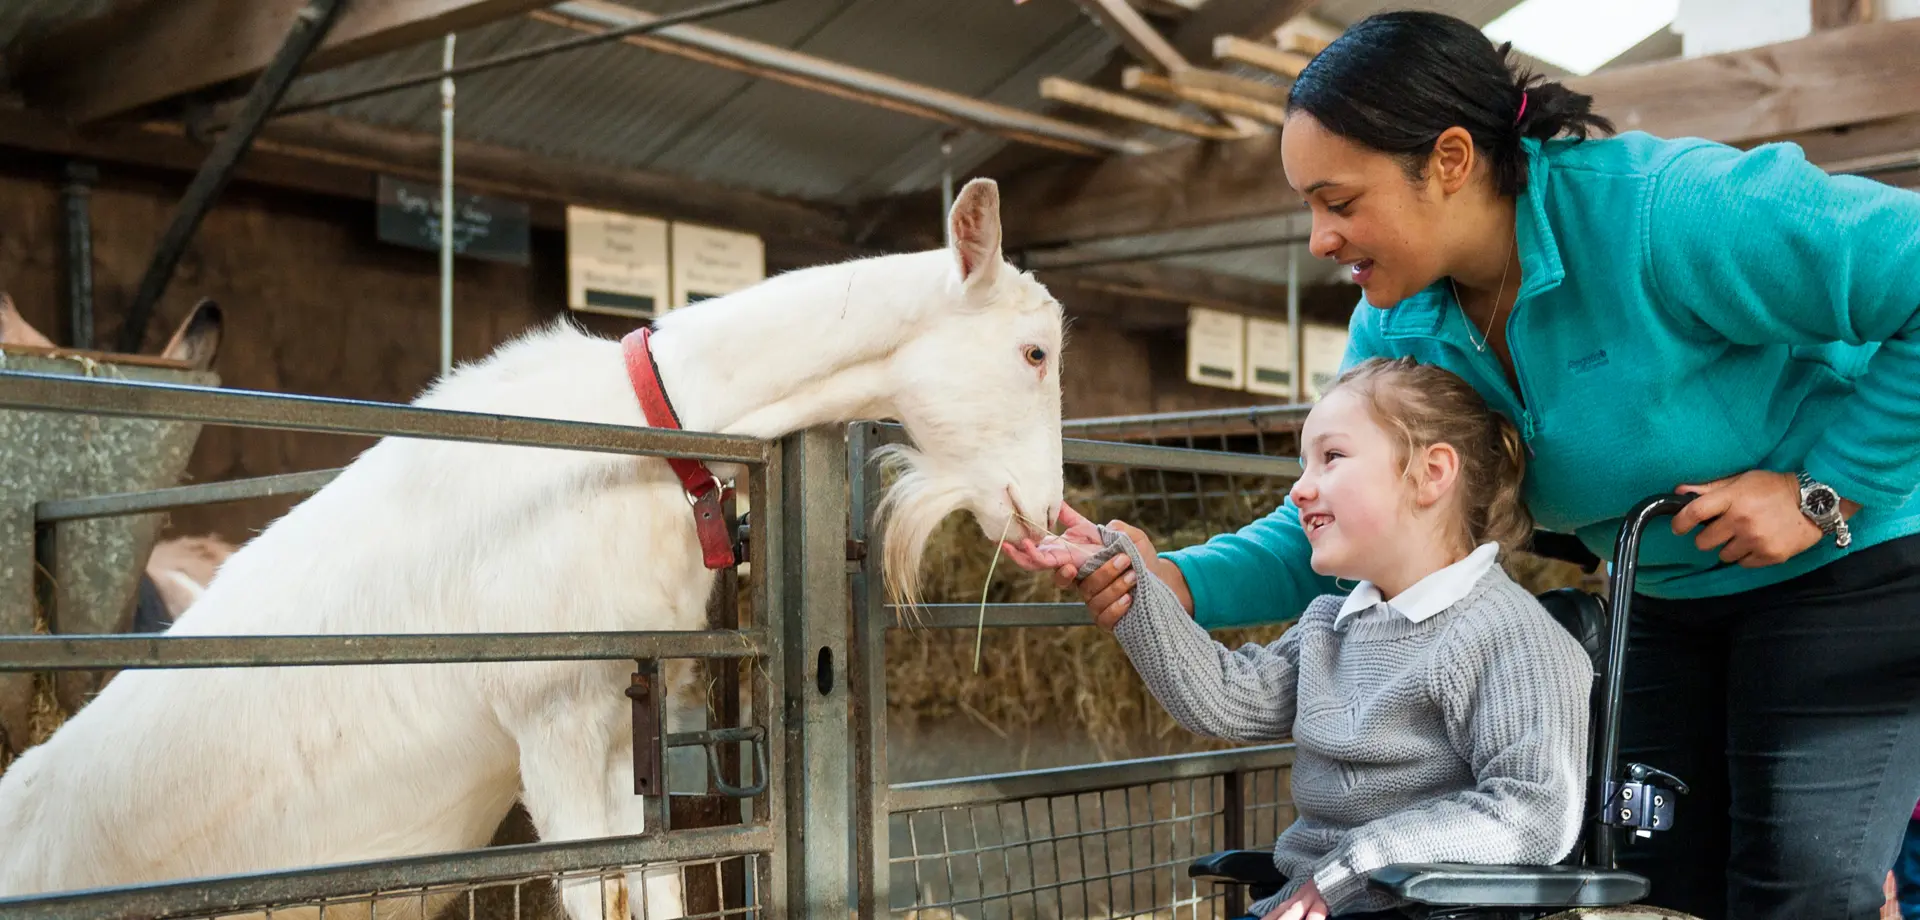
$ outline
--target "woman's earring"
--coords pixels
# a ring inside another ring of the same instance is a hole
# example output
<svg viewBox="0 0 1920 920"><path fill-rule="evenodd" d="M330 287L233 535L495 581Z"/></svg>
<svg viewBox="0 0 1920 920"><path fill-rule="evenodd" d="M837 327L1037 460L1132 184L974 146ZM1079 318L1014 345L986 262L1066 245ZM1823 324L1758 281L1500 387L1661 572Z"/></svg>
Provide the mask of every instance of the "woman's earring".
<svg viewBox="0 0 1920 920"><path fill-rule="evenodd" d="M1352 586L1346 587L1341 586L1344 579L1337 577L1334 580L1336 588L1340 588L1349 594L1358 587L1359 582L1354 582Z"/></svg>

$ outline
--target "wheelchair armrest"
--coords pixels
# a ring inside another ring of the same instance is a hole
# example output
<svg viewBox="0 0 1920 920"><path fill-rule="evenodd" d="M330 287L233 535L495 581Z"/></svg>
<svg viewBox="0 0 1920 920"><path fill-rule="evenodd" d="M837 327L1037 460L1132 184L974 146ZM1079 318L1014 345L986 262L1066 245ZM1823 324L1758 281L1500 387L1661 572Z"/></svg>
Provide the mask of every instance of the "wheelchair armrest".
<svg viewBox="0 0 1920 920"><path fill-rule="evenodd" d="M1213 853L1192 862L1188 868L1188 877L1224 883L1252 885L1264 888L1278 888L1286 883L1286 879L1280 872L1270 851L1252 850L1230 850Z"/></svg>
<svg viewBox="0 0 1920 920"><path fill-rule="evenodd" d="M1632 872L1569 865L1521 866L1448 864L1394 864L1372 872L1367 886L1409 901L1436 907L1550 907L1557 908L1615 906L1633 903L1648 894L1649 880Z"/></svg>

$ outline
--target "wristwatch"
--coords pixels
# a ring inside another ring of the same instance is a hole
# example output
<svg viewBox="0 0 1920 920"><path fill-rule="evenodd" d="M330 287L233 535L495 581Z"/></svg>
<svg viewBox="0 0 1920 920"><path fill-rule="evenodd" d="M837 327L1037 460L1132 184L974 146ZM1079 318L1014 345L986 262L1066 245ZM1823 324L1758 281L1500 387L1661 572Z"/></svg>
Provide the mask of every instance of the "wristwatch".
<svg viewBox="0 0 1920 920"><path fill-rule="evenodd" d="M1807 472L1801 471L1798 475L1800 498L1800 510L1827 534L1834 534L1837 547L1844 548L1850 544L1850 534L1847 523L1840 512L1840 499L1835 490L1826 484L1815 481Z"/></svg>

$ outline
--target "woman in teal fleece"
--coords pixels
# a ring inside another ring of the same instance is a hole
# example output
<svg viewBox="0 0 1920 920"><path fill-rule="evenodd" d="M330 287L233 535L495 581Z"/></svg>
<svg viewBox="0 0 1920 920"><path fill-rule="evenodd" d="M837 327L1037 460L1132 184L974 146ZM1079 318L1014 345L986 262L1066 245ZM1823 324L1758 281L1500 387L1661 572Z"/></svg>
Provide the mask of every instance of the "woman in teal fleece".
<svg viewBox="0 0 1920 920"><path fill-rule="evenodd" d="M1623 727L1624 756L1669 770L1692 784L1672 831L1624 849L1623 865L1652 878L1651 903L1708 918L1870 918L1878 915L1883 880L1920 789L1920 308L1920 196L1856 177L1828 176L1784 143L1743 151L1707 141L1612 133L1583 95L1510 69L1506 49L1455 18L1407 11L1358 22L1311 62L1292 86L1281 147L1285 177L1313 213L1311 251L1348 266L1365 297L1352 316L1346 366L1372 356L1411 356L1462 375L1520 426L1532 456L1524 496L1537 522L1608 557L1622 517L1639 498L1678 489L1700 497L1642 545ZM1335 584L1313 572L1294 506L1288 504L1242 530L1148 560L1205 627L1288 621ZM1076 584L1099 622L1109 627L1125 614L1126 560L1120 557Z"/></svg>

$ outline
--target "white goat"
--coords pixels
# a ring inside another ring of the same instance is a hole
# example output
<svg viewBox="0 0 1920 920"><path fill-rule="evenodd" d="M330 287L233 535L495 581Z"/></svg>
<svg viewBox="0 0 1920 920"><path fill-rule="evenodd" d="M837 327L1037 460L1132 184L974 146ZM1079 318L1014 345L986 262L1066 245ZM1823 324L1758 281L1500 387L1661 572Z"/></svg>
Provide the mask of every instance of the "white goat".
<svg viewBox="0 0 1920 920"><path fill-rule="evenodd" d="M26 752L0 781L0 896L406 856L484 846L518 795L545 841L640 833L643 801L632 793L629 661L124 671L44 745ZM977 179L953 203L949 248L804 269L660 318L651 342L662 381L684 428L772 439L814 425L887 417L900 419L914 442L885 527L892 561L916 561L933 526L963 507L991 539L1052 519L1061 499L1060 412L1061 308L1040 284L1002 261L997 187ZM671 630L701 629L714 574L703 566L686 497L664 461L616 454L386 438L226 560L210 587L170 631L174 635ZM618 344L555 323L452 373L415 402L420 406L645 426ZM572 920L600 916L603 897L623 915L678 916L678 873L647 871L644 904L625 896L642 878L566 886L561 897Z"/></svg>

